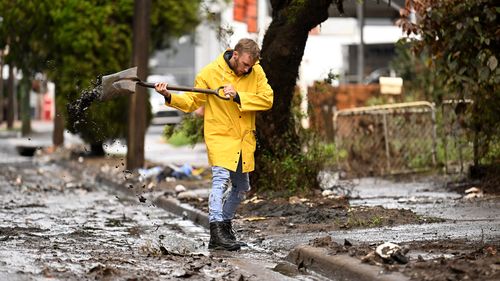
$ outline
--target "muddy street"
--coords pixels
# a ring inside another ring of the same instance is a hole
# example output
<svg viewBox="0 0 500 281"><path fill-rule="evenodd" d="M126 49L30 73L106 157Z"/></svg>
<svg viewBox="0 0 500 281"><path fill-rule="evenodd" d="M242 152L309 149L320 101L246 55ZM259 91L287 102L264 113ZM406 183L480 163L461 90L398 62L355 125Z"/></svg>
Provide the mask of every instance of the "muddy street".
<svg viewBox="0 0 500 281"><path fill-rule="evenodd" d="M74 280L102 278L146 278L156 280L164 276L184 276L200 274L199 280L209 279L213 277L234 274L233 269L208 258L201 253L204 241L185 238L189 231L191 235L198 230L185 221L152 206L131 201L109 193L86 181L85 175L78 179L56 165L44 166L28 166L23 167L3 166L0 178L2 205L0 212L1 225L0 229L1 249L0 259L2 280L41 278L74 279ZM201 270L207 263L211 269Z"/></svg>
<svg viewBox="0 0 500 281"><path fill-rule="evenodd" d="M137 198L116 193L113 189L97 183L86 173L75 175L61 166L49 163L39 164L25 161L14 163L1 163L0 184L0 280L175 280L179 279L200 280L261 280L262 275L251 273L263 271L266 266L272 267L271 261L277 257L265 251L258 255L261 259L258 263L252 250L242 251L235 256L228 253L207 251L208 235L206 230L147 202L140 202ZM308 276L292 278L276 273L268 276L272 280L322 280ZM254 263L249 263L244 260L253 256Z"/></svg>

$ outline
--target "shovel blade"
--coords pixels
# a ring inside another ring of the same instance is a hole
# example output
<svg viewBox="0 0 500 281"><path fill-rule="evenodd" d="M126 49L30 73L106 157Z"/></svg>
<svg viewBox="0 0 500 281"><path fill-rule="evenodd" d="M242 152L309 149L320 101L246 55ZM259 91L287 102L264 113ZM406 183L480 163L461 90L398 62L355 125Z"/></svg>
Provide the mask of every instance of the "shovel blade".
<svg viewBox="0 0 500 281"><path fill-rule="evenodd" d="M102 77L102 91L99 99L102 101L108 100L118 96L129 95L135 93L135 89L137 81L139 80L137 76L137 67L133 67L113 74L107 75Z"/></svg>

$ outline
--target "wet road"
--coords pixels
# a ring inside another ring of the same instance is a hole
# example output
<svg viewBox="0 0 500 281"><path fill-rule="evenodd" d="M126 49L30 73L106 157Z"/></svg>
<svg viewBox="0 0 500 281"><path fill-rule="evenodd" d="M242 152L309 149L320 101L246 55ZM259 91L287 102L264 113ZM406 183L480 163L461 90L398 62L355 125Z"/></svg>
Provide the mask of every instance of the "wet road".
<svg viewBox="0 0 500 281"><path fill-rule="evenodd" d="M382 206L386 208L401 209L409 209L420 215L427 216L437 217L448 220L459 221L488 221L500 223L500 206L499 201L494 198L485 197L468 200L462 197L466 194L462 194L444 189L445 182L443 180L433 179L423 180L412 182L398 182L372 178L365 178L354 181L351 191L353 198L349 203L353 206Z"/></svg>
<svg viewBox="0 0 500 281"><path fill-rule="evenodd" d="M205 231L158 208L111 194L103 186L96 186L84 176L76 178L56 165L18 167L10 165L9 167L2 166L0 178L1 205L0 212L0 276L2 280L42 280L53 277L66 280L99 279L103 277L124 278L147 278L151 280L159 280L168 277L198 275L194 280L207 280L219 276L236 274L234 268L223 263L219 263L203 254L205 246L202 238L194 239L190 237L204 237Z"/></svg>
<svg viewBox="0 0 500 281"><path fill-rule="evenodd" d="M442 181L432 180L424 180L412 182L399 182L373 178L365 178L343 183L352 198L348 202L353 206L381 206L394 209L409 209L419 215L443 219L446 221L424 224L411 224L363 229L355 229L332 231L327 234L340 244L346 239L356 244L365 243L381 243L390 241L394 243L417 242L440 240L451 240L455 239L472 242L500 242L500 202L495 196L491 197L478 198L471 200L464 199L462 194L446 190ZM285 249L290 249L300 244L304 244L313 239L323 237L324 233L303 233L299 234L288 234L285 240L281 236L269 237L263 246L272 245Z"/></svg>

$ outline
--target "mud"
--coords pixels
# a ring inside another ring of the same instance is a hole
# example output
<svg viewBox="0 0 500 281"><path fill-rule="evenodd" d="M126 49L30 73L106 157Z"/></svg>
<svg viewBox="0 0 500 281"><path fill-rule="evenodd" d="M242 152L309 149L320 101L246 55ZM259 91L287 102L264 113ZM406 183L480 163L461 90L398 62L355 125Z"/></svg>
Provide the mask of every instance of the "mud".
<svg viewBox="0 0 500 281"><path fill-rule="evenodd" d="M498 255L498 251L500 242L475 244L464 240L440 240L429 242L414 242L399 244L404 248L408 250L406 254L407 259L404 263L393 260L386 260L374 254L375 246L367 244L353 245L347 240L341 244L332 240L330 236L313 239L309 244L316 247L323 247L328 249L331 255L345 254L356 257L365 263L380 266L385 272L401 272L413 280L441 281L456 280L500 280L500 259Z"/></svg>
<svg viewBox="0 0 500 281"><path fill-rule="evenodd" d="M94 85L88 89L83 90L80 95L76 100L72 102L67 104L68 119L68 123L72 125L74 131L78 131L79 126L83 126L86 121L86 112L91 105L94 101L98 100L102 93L101 76L96 81L92 83Z"/></svg>
<svg viewBox="0 0 500 281"><path fill-rule="evenodd" d="M241 224L240 235L251 236L254 232L263 237L280 234L295 233L329 232L334 230L391 226L406 224L415 224L439 222L444 220L437 218L420 216L407 209L388 209L378 206L369 207L361 206L350 206L347 198L333 199L322 197L299 198L295 197L287 199L280 198L274 199L266 199L255 197L242 203L235 218ZM208 202L204 199L185 199L180 201L187 203L207 212Z"/></svg>

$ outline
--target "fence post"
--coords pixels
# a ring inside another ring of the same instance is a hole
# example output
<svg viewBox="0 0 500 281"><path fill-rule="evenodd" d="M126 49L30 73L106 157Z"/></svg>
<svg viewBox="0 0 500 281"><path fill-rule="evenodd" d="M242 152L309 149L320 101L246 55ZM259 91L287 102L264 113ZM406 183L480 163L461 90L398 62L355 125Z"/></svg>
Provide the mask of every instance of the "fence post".
<svg viewBox="0 0 500 281"><path fill-rule="evenodd" d="M436 159L437 141L436 142L437 135L436 120L435 107L432 103L431 108L431 116L433 129L432 142L433 143L432 148L432 162L434 167L435 167L437 163Z"/></svg>
<svg viewBox="0 0 500 281"><path fill-rule="evenodd" d="M441 129L443 137L444 158L445 174L448 174L449 170L448 169L448 142L447 137L448 139L447 126L447 120L445 112L445 103L442 103L441 108L442 113L441 116L442 116Z"/></svg>
<svg viewBox="0 0 500 281"><path fill-rule="evenodd" d="M383 116L383 122L384 136L385 144L386 156L386 160L387 168L390 173L391 169L390 160L389 143L388 138L387 119L387 111L384 111Z"/></svg>
<svg viewBox="0 0 500 281"><path fill-rule="evenodd" d="M340 162L338 154L339 150L338 151L339 144L338 146L337 122L337 112L333 112L332 120L333 132L333 140L336 152L334 157L337 165L337 168L340 172Z"/></svg>

